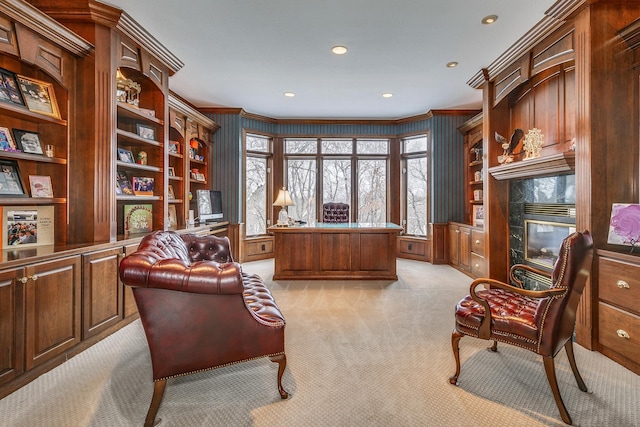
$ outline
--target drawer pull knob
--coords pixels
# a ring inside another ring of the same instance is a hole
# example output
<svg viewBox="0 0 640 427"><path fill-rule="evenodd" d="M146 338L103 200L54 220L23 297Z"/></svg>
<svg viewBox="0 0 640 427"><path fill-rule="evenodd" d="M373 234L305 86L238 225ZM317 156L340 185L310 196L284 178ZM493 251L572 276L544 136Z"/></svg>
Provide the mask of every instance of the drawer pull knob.
<svg viewBox="0 0 640 427"><path fill-rule="evenodd" d="M18 279L22 284L26 284L28 280L28 278L27 277L23 277L19 279Z"/></svg>
<svg viewBox="0 0 640 427"><path fill-rule="evenodd" d="M625 331L621 329L618 329L616 332L619 337L621 338L630 339L630 338L629 334Z"/></svg>
<svg viewBox="0 0 640 427"><path fill-rule="evenodd" d="M617 287L621 289L629 289L630 287L628 283L626 281L622 280L618 280L616 283Z"/></svg>
<svg viewBox="0 0 640 427"><path fill-rule="evenodd" d="M480 245L480 240L476 240L475 243L476 245Z"/></svg>
<svg viewBox="0 0 640 427"><path fill-rule="evenodd" d="M31 276L31 278L33 281L37 281L39 277L37 274L33 274L35 275Z"/></svg>
<svg viewBox="0 0 640 427"><path fill-rule="evenodd" d="M476 263L474 267L477 269L479 268L479 264Z"/></svg>

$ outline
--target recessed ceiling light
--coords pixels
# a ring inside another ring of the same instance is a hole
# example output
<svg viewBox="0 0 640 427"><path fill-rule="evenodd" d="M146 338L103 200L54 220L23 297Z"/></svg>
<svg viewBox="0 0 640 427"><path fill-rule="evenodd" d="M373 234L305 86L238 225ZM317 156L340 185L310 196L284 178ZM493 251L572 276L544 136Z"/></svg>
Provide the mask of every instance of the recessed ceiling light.
<svg viewBox="0 0 640 427"><path fill-rule="evenodd" d="M458 63L459 62L453 61L446 63L446 67L450 68L454 68L457 67Z"/></svg>
<svg viewBox="0 0 640 427"><path fill-rule="evenodd" d="M481 20L482 24L489 25L495 23L496 20L497 22L498 16L496 15L489 15L485 17Z"/></svg>
<svg viewBox="0 0 640 427"><path fill-rule="evenodd" d="M295 97L295 93L291 92L285 92L283 95L286 97Z"/></svg>
<svg viewBox="0 0 640 427"><path fill-rule="evenodd" d="M383 93L382 96L384 98L389 98L393 97L393 93Z"/></svg>
<svg viewBox="0 0 640 427"><path fill-rule="evenodd" d="M346 53L347 53L347 48L343 46L335 46L331 49L334 54L338 55L342 55Z"/></svg>

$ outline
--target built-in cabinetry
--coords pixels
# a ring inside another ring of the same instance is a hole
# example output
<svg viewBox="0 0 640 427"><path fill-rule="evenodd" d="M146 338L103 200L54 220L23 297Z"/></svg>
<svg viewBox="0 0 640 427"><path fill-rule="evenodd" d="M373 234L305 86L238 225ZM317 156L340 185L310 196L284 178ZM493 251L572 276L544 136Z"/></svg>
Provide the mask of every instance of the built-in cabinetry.
<svg viewBox="0 0 640 427"><path fill-rule="evenodd" d="M482 228L471 226L467 224L455 223L448 223L448 244L449 264L461 271L473 277L480 277L484 275L484 233Z"/></svg>
<svg viewBox="0 0 640 427"><path fill-rule="evenodd" d="M480 113L460 126L459 130L464 136L464 163L466 166L464 174L465 190L465 219L469 224L480 225L483 219L484 171L482 113Z"/></svg>

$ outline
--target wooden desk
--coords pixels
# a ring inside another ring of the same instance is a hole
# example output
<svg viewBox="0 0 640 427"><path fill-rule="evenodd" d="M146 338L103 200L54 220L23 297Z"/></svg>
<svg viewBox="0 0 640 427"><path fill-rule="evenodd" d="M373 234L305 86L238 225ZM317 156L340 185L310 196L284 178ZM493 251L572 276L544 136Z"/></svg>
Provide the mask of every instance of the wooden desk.
<svg viewBox="0 0 640 427"><path fill-rule="evenodd" d="M349 223L341 224L318 223L306 226L282 227L272 226L267 230L275 236L275 259L274 280L311 279L350 279L397 280L396 267L396 239L403 228L393 223L371 224Z"/></svg>

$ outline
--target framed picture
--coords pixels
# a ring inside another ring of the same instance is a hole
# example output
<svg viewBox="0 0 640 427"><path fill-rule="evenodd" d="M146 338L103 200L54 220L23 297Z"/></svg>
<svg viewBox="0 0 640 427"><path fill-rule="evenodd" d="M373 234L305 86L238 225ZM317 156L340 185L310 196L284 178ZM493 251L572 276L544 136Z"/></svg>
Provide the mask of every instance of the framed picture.
<svg viewBox="0 0 640 427"><path fill-rule="evenodd" d="M173 154L178 154L180 153L179 146L179 142L175 141L169 141L168 149L168 153Z"/></svg>
<svg viewBox="0 0 640 427"><path fill-rule="evenodd" d="M133 190L131 183L129 179L124 171L118 171L116 182L116 194L129 195L134 195ZM122 192L118 194L118 188Z"/></svg>
<svg viewBox="0 0 640 427"><path fill-rule="evenodd" d="M134 157L133 153L129 150L121 148L118 148L118 160L125 163L135 163Z"/></svg>
<svg viewBox="0 0 640 427"><path fill-rule="evenodd" d="M50 83L30 78L20 75L16 75L17 80L26 105L30 111L50 116L56 118L60 119L60 114L55 96L54 86Z"/></svg>
<svg viewBox="0 0 640 427"><path fill-rule="evenodd" d="M133 187L133 191L136 196L153 196L154 186L154 177L133 177L132 179Z"/></svg>
<svg viewBox="0 0 640 427"><path fill-rule="evenodd" d="M175 194L172 185L168 185L168 199L171 200L175 200Z"/></svg>
<svg viewBox="0 0 640 427"><path fill-rule="evenodd" d="M14 141L8 128L4 127L0 127L0 151L19 151Z"/></svg>
<svg viewBox="0 0 640 427"><path fill-rule="evenodd" d="M151 140L155 140L155 128L153 127L141 124L137 124L137 133L141 138Z"/></svg>
<svg viewBox="0 0 640 427"><path fill-rule="evenodd" d="M29 131L17 129L13 128L13 133L19 149L21 149L24 153L37 154L44 154L40 141L39 134L36 132Z"/></svg>
<svg viewBox="0 0 640 427"><path fill-rule="evenodd" d="M0 68L0 102L12 103L25 106L24 101L17 82L15 74L7 70Z"/></svg>
<svg viewBox="0 0 640 427"><path fill-rule="evenodd" d="M169 227L170 228L176 228L177 226L177 216L176 209L175 205L169 205L168 207Z"/></svg>
<svg viewBox="0 0 640 427"><path fill-rule="evenodd" d="M484 209L483 205L475 205L473 206L472 217L472 225L477 227L482 226L483 226L484 222Z"/></svg>
<svg viewBox="0 0 640 427"><path fill-rule="evenodd" d="M175 171L174 167L168 167L168 176L173 177L175 176Z"/></svg>
<svg viewBox="0 0 640 427"><path fill-rule="evenodd" d="M29 175L29 179L31 191L31 196L35 198L53 198L53 193L50 176Z"/></svg>
<svg viewBox="0 0 640 427"><path fill-rule="evenodd" d="M609 231L607 241L608 244L622 245L627 246L636 247L640 245L640 204L613 203L611 213Z"/></svg>
<svg viewBox="0 0 640 427"><path fill-rule="evenodd" d="M27 197L24 190L21 179L17 162L12 160L0 160L0 197Z"/></svg>
<svg viewBox="0 0 640 427"><path fill-rule="evenodd" d="M2 239L0 243L0 247L5 249L10 247L16 249L30 246L51 245L54 243L54 206L4 206L2 212Z"/></svg>

